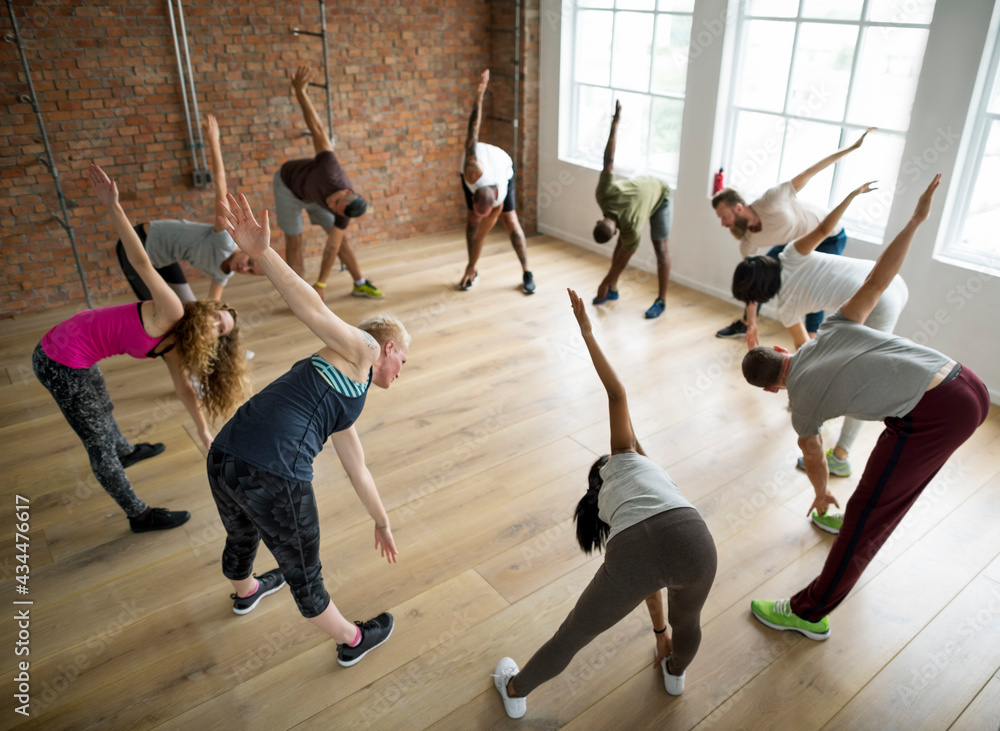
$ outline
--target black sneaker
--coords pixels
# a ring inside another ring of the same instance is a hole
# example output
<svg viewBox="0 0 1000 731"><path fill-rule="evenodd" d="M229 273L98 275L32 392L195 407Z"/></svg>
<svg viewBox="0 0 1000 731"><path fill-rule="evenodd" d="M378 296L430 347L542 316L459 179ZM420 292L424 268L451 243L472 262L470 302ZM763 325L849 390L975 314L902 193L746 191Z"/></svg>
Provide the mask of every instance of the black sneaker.
<svg viewBox="0 0 1000 731"><path fill-rule="evenodd" d="M255 608L262 598L276 592L286 583L279 569L274 569L256 577L258 581L258 588L254 593L246 597L240 597L236 594L229 595L234 601L233 612L240 615L247 614Z"/></svg>
<svg viewBox="0 0 1000 731"><path fill-rule="evenodd" d="M362 634L360 642L354 647L344 644L337 644L338 660L339 665L346 667L354 665L359 661L369 652L385 642L392 634L394 622L392 614L385 612L376 617L363 623L355 622L360 628Z"/></svg>
<svg viewBox="0 0 1000 731"><path fill-rule="evenodd" d="M529 295L534 293L536 289L536 286L533 280L532 272L526 270L523 274L522 292Z"/></svg>
<svg viewBox="0 0 1000 731"><path fill-rule="evenodd" d="M738 338L744 338L747 331L747 325L740 320L736 320L730 325L716 332L716 337L733 339Z"/></svg>
<svg viewBox="0 0 1000 731"><path fill-rule="evenodd" d="M133 451L129 454L119 458L123 468L126 468L138 462L152 457L162 453L165 449L165 445L161 443L152 444L148 443L136 444Z"/></svg>
<svg viewBox="0 0 1000 731"><path fill-rule="evenodd" d="M129 518L130 529L134 533L138 533L162 530L168 530L179 526L187 522L191 517L188 511L170 511L160 508L152 508L149 514L145 519Z"/></svg>

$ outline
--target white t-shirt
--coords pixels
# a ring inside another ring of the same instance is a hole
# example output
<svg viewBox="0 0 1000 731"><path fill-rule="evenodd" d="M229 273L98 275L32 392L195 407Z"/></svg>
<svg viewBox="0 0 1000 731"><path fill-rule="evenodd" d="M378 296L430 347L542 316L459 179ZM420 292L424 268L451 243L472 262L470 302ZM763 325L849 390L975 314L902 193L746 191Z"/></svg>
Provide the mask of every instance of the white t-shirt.
<svg viewBox="0 0 1000 731"><path fill-rule="evenodd" d="M510 156L500 148L486 143L476 142L476 156L483 173L473 184L466 181L464 175L466 158L463 156L460 170L463 174L463 180L469 191L473 193L480 188L488 186L496 186L497 190L494 205L494 209L502 204L507 195L509 181L513 176L513 162Z"/></svg>
<svg viewBox="0 0 1000 731"><path fill-rule="evenodd" d="M762 229L758 232L747 232L740 242L740 253L745 258L759 249L787 244L816 229L826 214L810 204L799 201L792 183L788 181L768 190L750 206L760 219Z"/></svg>
<svg viewBox="0 0 1000 731"><path fill-rule="evenodd" d="M182 261L209 275L218 284L225 285L233 274L222 272L221 263L236 250L236 245L230 234L226 231L215 232L211 224L180 220L165 219L152 221L149 226L145 247L150 260L154 267L158 268Z"/></svg>
<svg viewBox="0 0 1000 731"><path fill-rule="evenodd" d="M874 261L833 255L815 251L807 255L800 254L793 245L788 245L779 256L781 267L781 287L776 298L776 306L778 317L784 326L789 327L802 321L807 314L824 310L835 310L845 303L859 289L874 266ZM906 288L902 279L897 273L877 307L895 302L895 295L898 291L902 296L902 303L906 302Z"/></svg>

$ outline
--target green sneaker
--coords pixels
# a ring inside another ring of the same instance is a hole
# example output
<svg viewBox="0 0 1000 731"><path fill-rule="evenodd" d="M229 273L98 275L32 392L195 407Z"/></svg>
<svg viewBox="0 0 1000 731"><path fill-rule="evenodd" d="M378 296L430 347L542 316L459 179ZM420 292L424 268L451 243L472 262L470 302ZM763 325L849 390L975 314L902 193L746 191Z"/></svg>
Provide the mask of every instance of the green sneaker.
<svg viewBox="0 0 1000 731"><path fill-rule="evenodd" d="M843 523L843 515L839 513L826 513L822 515L818 514L816 510L813 510L810 517L813 523L820 529L835 535L838 535Z"/></svg>
<svg viewBox="0 0 1000 731"><path fill-rule="evenodd" d="M848 460L841 460L836 457L832 449L826 451L828 469L831 475L845 478L851 476L851 466ZM797 469L804 472L805 468L803 458L799 457L796 464Z"/></svg>
<svg viewBox="0 0 1000 731"><path fill-rule="evenodd" d="M379 289L369 280L365 279L361 285L355 284L353 287L353 296L380 299L384 297L384 293Z"/></svg>
<svg viewBox="0 0 1000 731"><path fill-rule="evenodd" d="M790 607L790 600L785 599L776 601L758 600L751 600L751 611L758 620L767 626L777 630L791 630L796 631L811 639L819 641L827 639L830 635L829 616L823 617L819 622L809 622L802 619L793 613Z"/></svg>

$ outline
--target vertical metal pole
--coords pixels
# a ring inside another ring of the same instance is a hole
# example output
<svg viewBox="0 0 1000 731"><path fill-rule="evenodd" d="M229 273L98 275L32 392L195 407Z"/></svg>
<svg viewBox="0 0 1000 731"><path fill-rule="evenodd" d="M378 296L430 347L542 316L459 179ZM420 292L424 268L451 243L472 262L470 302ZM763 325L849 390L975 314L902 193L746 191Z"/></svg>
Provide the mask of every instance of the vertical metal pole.
<svg viewBox="0 0 1000 731"><path fill-rule="evenodd" d="M519 146L519 104L520 74L521 6L521 0L514 0L515 10L514 48L513 99L513 158L516 166L520 169L519 161L517 157ZM519 186L522 191L523 186Z"/></svg>
<svg viewBox="0 0 1000 731"><path fill-rule="evenodd" d="M209 170L205 152L205 146L200 124L200 118L190 58L189 49L186 36L186 30L182 5L182 0L177 0L178 16L185 60L186 60L188 81L190 85L191 99L194 114L195 122L194 128L198 136L198 147L201 151L202 165L202 170ZM195 169L198 170L197 160L195 160Z"/></svg>
<svg viewBox="0 0 1000 731"><path fill-rule="evenodd" d="M62 215L61 219L57 216L52 216L63 228L68 233L76 267L83 289L88 308L94 309L76 244L74 231L71 225L66 200L62 192L58 169L54 162L52 153L30 73L30 69L22 44L18 26L11 0L5 0L10 17L14 36L6 36L5 40L16 43L21 59L24 73L30 96L22 95L19 100L31 103L41 134L46 156L43 160L39 157L39 161L45 165L53 177Z"/></svg>
<svg viewBox="0 0 1000 731"><path fill-rule="evenodd" d="M325 7L325 0L319 0L321 21L321 36L323 48L323 58L325 78L327 109L328 125L327 132L331 140L335 139L333 125L332 102L332 89L330 80L328 47L327 36L327 25Z"/></svg>
<svg viewBox="0 0 1000 731"><path fill-rule="evenodd" d="M167 0L168 10L176 57L181 86L182 97L185 116L188 130L189 146L191 150L193 167L196 171L199 166L192 132L190 112L188 103L184 71L175 23L173 5L172 0Z"/></svg>

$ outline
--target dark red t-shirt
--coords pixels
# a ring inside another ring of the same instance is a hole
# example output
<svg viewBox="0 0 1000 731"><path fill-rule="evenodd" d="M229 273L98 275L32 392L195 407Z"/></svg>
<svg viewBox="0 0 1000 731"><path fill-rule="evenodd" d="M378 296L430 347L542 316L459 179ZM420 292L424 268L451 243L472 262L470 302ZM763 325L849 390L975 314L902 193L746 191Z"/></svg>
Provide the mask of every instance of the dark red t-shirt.
<svg viewBox="0 0 1000 731"><path fill-rule="evenodd" d="M325 151L317 154L314 158L288 161L280 169L281 179L294 195L302 201L316 203L329 210L325 198L338 191L352 188L351 184L346 174L332 151ZM335 227L343 230L347 229L350 218L335 214Z"/></svg>

